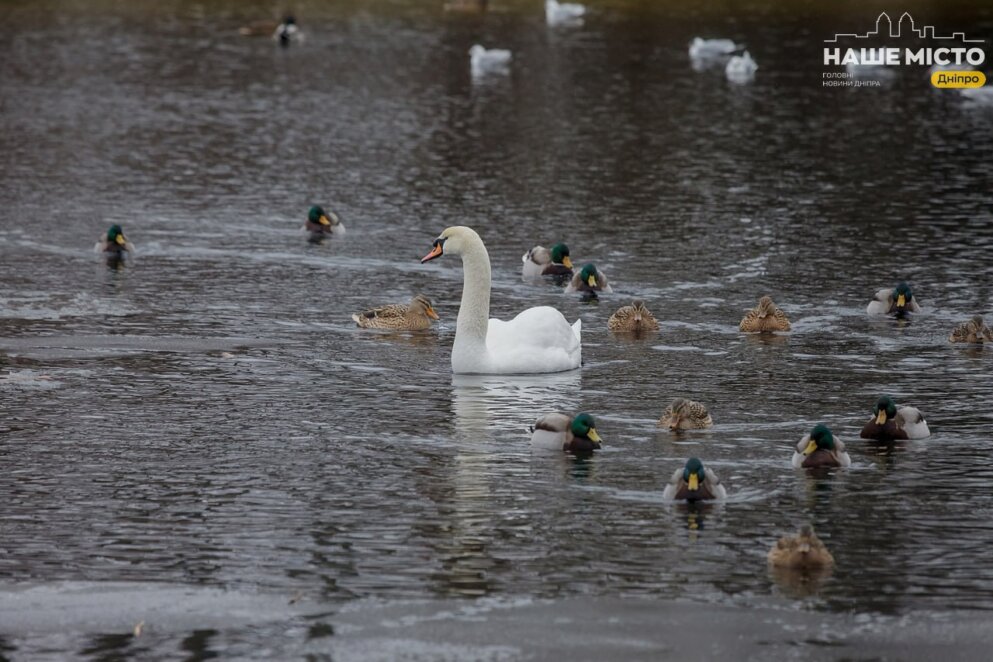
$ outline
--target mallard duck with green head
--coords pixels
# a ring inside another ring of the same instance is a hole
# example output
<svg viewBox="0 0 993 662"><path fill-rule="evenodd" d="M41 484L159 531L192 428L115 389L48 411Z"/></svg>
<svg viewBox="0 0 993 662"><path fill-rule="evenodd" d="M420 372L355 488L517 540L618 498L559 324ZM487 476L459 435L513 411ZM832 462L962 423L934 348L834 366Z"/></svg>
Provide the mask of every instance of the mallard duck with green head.
<svg viewBox="0 0 993 662"><path fill-rule="evenodd" d="M825 424L818 424L798 442L792 460L793 466L797 468L846 467L851 466L851 459L845 449L845 444L833 434Z"/></svg>
<svg viewBox="0 0 993 662"><path fill-rule="evenodd" d="M894 289L882 289L877 292L874 300L867 305L867 313L871 315L893 315L897 317L904 317L910 313L919 313L922 309L911 288L906 282L900 282Z"/></svg>
<svg viewBox="0 0 993 662"><path fill-rule="evenodd" d="M568 246L563 243L557 243L549 249L542 246L535 246L522 256L522 275L524 279L532 280L541 276L568 277L573 276L573 267Z"/></svg>
<svg viewBox="0 0 993 662"><path fill-rule="evenodd" d="M863 428L860 435L863 438L884 441L922 439L930 436L930 431L926 421L920 411L914 407L906 406L898 407L890 396L881 396L876 404L873 415Z"/></svg>
<svg viewBox="0 0 993 662"><path fill-rule="evenodd" d="M343 236L345 233L345 227L336 213L326 211L323 207L315 205L310 208L303 229L309 233L311 242L318 242L331 235L338 236Z"/></svg>
<svg viewBox="0 0 993 662"><path fill-rule="evenodd" d="M770 566L795 570L813 570L827 568L834 565L833 557L825 545L816 535L810 525L803 525L797 535L782 537L768 553L767 558Z"/></svg>
<svg viewBox="0 0 993 662"><path fill-rule="evenodd" d="M608 329L615 333L641 333L659 330L659 324L642 300L636 299L630 305L619 308L608 320Z"/></svg>
<svg viewBox="0 0 993 662"><path fill-rule="evenodd" d="M756 307L748 311L741 321L739 326L740 332L753 333L767 333L791 331L791 325L787 316L774 302L770 296L763 296Z"/></svg>
<svg viewBox="0 0 993 662"><path fill-rule="evenodd" d="M562 413L555 412L545 415L538 419L530 429L532 434L531 445L537 448L575 453L590 453L601 448L602 441L596 429L596 423L593 416L587 413L579 413L574 418Z"/></svg>
<svg viewBox="0 0 993 662"><path fill-rule="evenodd" d="M680 397L675 399L665 410L657 423L658 427L666 427L672 430L703 429L713 427L713 421L706 407L701 403L685 398Z"/></svg>
<svg viewBox="0 0 993 662"><path fill-rule="evenodd" d="M94 250L103 254L110 266L118 266L124 262L127 257L133 253L134 247L125 235L121 226L117 224L113 224L108 230L98 241L95 246Z"/></svg>
<svg viewBox="0 0 993 662"><path fill-rule="evenodd" d="M596 297L598 293L611 293L612 289L608 282L606 275L592 263L586 263L579 272L575 274L566 288L566 293L580 292L592 298Z"/></svg>
<svg viewBox="0 0 993 662"><path fill-rule="evenodd" d="M721 500L727 498L727 493L716 473L704 466L701 460L695 457L690 457L683 468L677 470L673 473L669 483L663 491L663 499L668 501L679 500L693 501L712 500Z"/></svg>
<svg viewBox="0 0 993 662"><path fill-rule="evenodd" d="M993 342L993 329L985 325L982 316L976 315L971 319L956 326L951 333L948 340L953 343L958 343L981 344L984 342Z"/></svg>
<svg viewBox="0 0 993 662"><path fill-rule="evenodd" d="M352 319L360 327L365 328L399 330L423 330L429 328L433 320L439 319L430 300L423 295L419 294L413 297L409 304L392 304L360 312L352 315Z"/></svg>

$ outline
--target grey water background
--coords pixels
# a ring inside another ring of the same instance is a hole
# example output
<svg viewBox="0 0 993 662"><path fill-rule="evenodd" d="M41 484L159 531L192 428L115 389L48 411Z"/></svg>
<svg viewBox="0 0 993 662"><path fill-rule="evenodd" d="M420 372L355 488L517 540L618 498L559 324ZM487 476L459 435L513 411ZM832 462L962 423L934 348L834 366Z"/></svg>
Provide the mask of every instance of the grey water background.
<svg viewBox="0 0 993 662"><path fill-rule="evenodd" d="M979 659L993 638L991 350L950 346L950 327L977 312L993 318L992 105L929 87L926 71L906 67L874 90L821 88L820 39L875 21L873 3L830 14L808 3L599 3L579 29L548 30L537 3L497 3L485 19L446 17L433 3L295 3L307 40L286 50L236 34L238 25L273 13L268 2L0 2L0 659L238 658L387 659L647 658L891 656ZM575 373L529 378L451 376L449 358L463 275L456 257L419 265L440 230L457 223L478 229L493 261L492 315L504 318L545 303L583 321L584 367ZM576 262L596 261L616 290L593 305L519 278L520 256L529 246L567 241ZM811 521L838 561L831 577L797 584L768 574L764 555L778 536ZM553 410L593 412L606 448L588 461L531 452L526 427ZM922 409L934 434L924 441L879 448L855 439L881 392ZM348 317L364 307L405 300L418 291L432 297L442 319L430 332L393 335L357 330ZM703 458L725 480L728 503L694 510L660 501L664 480L691 454ZM729 85L720 69L693 70L685 46L697 34L745 42L761 67L753 85ZM849 442L853 468L813 477L790 467L792 445L820 420ZM909 280L926 311L908 323L867 319L863 309L876 289ZM795 321L792 335L763 340L736 332L741 313L768 292ZM717 426L677 437L654 426L665 404L678 395L706 402ZM630 341L605 331L611 311L641 297L663 323L658 336ZM137 246L137 258L122 271L108 271L91 249L99 234L116 221ZM921 16L990 39L992 8L923 6ZM339 212L348 236L313 247L297 231L314 201ZM474 42L515 51L511 74L472 80L465 52Z"/></svg>

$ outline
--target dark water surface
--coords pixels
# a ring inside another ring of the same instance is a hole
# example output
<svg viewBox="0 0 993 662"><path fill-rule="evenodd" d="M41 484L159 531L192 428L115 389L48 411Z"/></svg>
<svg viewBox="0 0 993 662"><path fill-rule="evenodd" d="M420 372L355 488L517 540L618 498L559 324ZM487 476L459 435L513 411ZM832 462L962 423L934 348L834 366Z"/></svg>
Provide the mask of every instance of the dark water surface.
<svg viewBox="0 0 993 662"><path fill-rule="evenodd" d="M482 20L445 18L433 3L298 4L308 41L287 50L236 35L238 25L269 13L268 4L161 2L157 5L0 2L0 659L149 657L338 657L343 659L556 657L533 624L547 621L552 642L571 628L645 642L641 648L578 648L572 658L678 654L652 638L717 615L748 627L706 630L716 648L694 648L687 657L738 649L739 656L928 655L902 641L993 641L992 350L948 345L950 327L978 312L993 318L993 105L929 87L926 72L906 67L879 89L822 89L819 48L832 20L759 2L732 9L603 5L578 29L548 31L537 5L512 4ZM448 363L463 276L456 258L418 264L444 226L473 225L486 241L493 264L493 315L506 319L525 307L546 303L583 320L584 367L575 373L541 377L452 377ZM616 290L595 305L519 279L520 256L528 247L563 240L579 263L595 259ZM764 555L777 536L811 521L838 561L830 578L800 585L769 575ZM531 452L525 427L552 410L593 412L606 447L589 461ZM855 439L880 392L922 409L934 434L926 441L877 448ZM407 299L418 291L432 298L443 320L429 332L392 336L353 328L352 311ZM694 511L660 501L664 481L690 454L702 457L728 485L728 503ZM761 67L753 85L728 85L720 70L690 68L685 45L696 35L730 37L747 44ZM849 441L852 469L812 477L790 467L792 445L819 420ZM908 323L867 319L863 309L876 288L911 281L926 312ZM795 321L790 336L763 340L736 332L742 311L768 292ZM706 402L716 423L712 431L675 436L654 426L665 405L678 395ZM609 313L638 296L663 322L659 336L632 342L606 332ZM494 617L497 642L459 628L411 629L397 612L485 623L491 606L525 610L516 623ZM138 247L133 265L110 272L91 251L97 236L116 221ZM319 201L340 213L347 237L313 246L298 232L308 206ZM514 50L511 75L471 80L465 51L475 42ZM944 25L992 38L993 9L986 7ZM966 645L942 650L945 657L972 657ZM879 11L837 19L847 29Z"/></svg>

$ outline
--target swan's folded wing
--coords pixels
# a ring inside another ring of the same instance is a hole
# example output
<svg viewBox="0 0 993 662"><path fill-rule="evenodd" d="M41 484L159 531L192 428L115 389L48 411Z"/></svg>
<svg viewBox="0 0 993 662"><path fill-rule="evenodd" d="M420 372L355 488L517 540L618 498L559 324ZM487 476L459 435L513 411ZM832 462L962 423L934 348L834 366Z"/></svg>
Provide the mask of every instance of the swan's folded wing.
<svg viewBox="0 0 993 662"><path fill-rule="evenodd" d="M577 368L581 363L580 324L571 326L559 311L551 307L543 306L527 309L509 322L490 318L486 340L487 350L494 365L502 371L519 373L557 372Z"/></svg>

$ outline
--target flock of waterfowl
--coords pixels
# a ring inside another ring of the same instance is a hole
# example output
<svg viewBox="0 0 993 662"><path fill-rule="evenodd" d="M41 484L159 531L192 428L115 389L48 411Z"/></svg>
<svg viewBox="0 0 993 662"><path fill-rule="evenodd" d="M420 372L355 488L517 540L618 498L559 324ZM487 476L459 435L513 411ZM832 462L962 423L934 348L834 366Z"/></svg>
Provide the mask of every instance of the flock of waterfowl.
<svg viewBox="0 0 993 662"><path fill-rule="evenodd" d="M453 225L438 235L422 264L449 254L463 258L464 284L452 352L452 368L455 373L486 374L554 373L581 367L581 319L571 325L557 309L549 306L530 307L509 321L489 318L491 271L488 253L479 235L471 228ZM605 275L591 262L576 271L566 244L557 242L550 250L537 245L522 256L522 276L527 279L545 280L591 297L612 291ZM554 411L539 418L531 428L532 447L576 454L591 454L602 447L594 417L585 411L574 416ZM886 441L927 438L931 434L924 416L914 407L897 405L890 396L881 396L861 431L862 438ZM391 304L351 315L359 327L407 331L426 330L438 316L430 299L418 293L409 304ZM728 493L715 472L694 456L674 472L662 498L692 502L724 499ZM818 424L798 442L792 457L793 467L809 469L851 466L845 444L825 424ZM823 567L832 563L830 554L809 528L795 537L782 538L769 553L770 564L785 567ZM676 431L711 428L714 421L703 403L677 397L664 411L657 425ZM909 285L902 283L878 291L866 309L867 314L905 317L923 310ZM767 295L741 318L739 329L747 333L789 332L791 327L788 317ZM619 308L606 323L611 332L638 336L658 331L659 323L641 300ZM310 208L303 228L313 243L346 232L338 215L316 206ZM94 247L103 254L109 266L119 267L135 249L120 225L112 225ZM993 343L993 331L978 315L952 329L950 343Z"/></svg>
<svg viewBox="0 0 993 662"><path fill-rule="evenodd" d="M451 360L453 372L475 374L553 373L581 367L581 321L570 324L556 308L545 306L529 308L508 321L489 318L491 270L488 253L478 234L469 227L455 226L442 231L422 263L450 254L463 258L464 284ZM581 293L586 299L613 292L605 273L590 261L575 269L567 244L557 243L548 248L535 246L522 255L522 277L529 280L546 279L570 293ZM530 429L532 447L576 454L591 454L602 447L593 415L583 412L573 416L555 411L539 418ZM931 433L921 412L910 406L899 406L888 396L881 396L861 432L863 438L885 441L927 438ZM417 293L409 303L385 305L352 314L352 319L361 328L412 331L426 330L439 318L430 299ZM663 492L664 500L704 501L725 499L728 493L715 472L694 456L673 473ZM747 51L729 39L695 39L688 48L691 61L699 69L720 61L730 82L749 82L758 67ZM794 468L850 467L851 461L843 442L826 425L818 424L800 439L791 458ZM770 565L787 568L824 568L834 564L831 554L807 525L795 536L784 537L768 552ZM714 423L705 405L686 398L676 398L664 411L657 424L672 431L710 428ZM789 318L767 295L739 321L741 333L780 333L792 330ZM612 333L647 334L659 331L659 323L642 300L636 300L612 313L606 325ZM909 285L901 282L896 287L879 290L867 307L867 314L902 317L922 310ZM346 233L340 217L318 205L310 208L303 228L313 244ZM284 46L304 38L292 15L280 22L260 21L240 28L245 36L270 36ZM96 246L111 266L120 266L134 249L119 225L112 225ZM473 46L469 53L473 75L506 70L512 58L510 51ZM977 316L953 328L950 342L973 343L993 342L993 331ZM585 9L579 5L546 0L546 19L549 25L575 25L581 23ZM456 12L485 11L487 0L451 0L445 10Z"/></svg>
<svg viewBox="0 0 993 662"><path fill-rule="evenodd" d="M732 40L723 38L707 39L697 37L689 44L688 52L693 69L702 70L717 66L723 67L727 80L732 83L744 84L754 80L758 65L746 49ZM475 80L490 75L504 75L509 73L513 54L508 48L488 48L476 43L468 51L471 75ZM294 15L286 15L282 21L265 19L254 21L239 28L239 34L250 37L268 36L284 47L304 39L304 33L300 30ZM551 28L574 28L583 26L587 8L577 3L563 3L556 0L544 0L545 23ZM454 14L485 14L489 6L488 0L450 0L442 5L446 12Z"/></svg>

